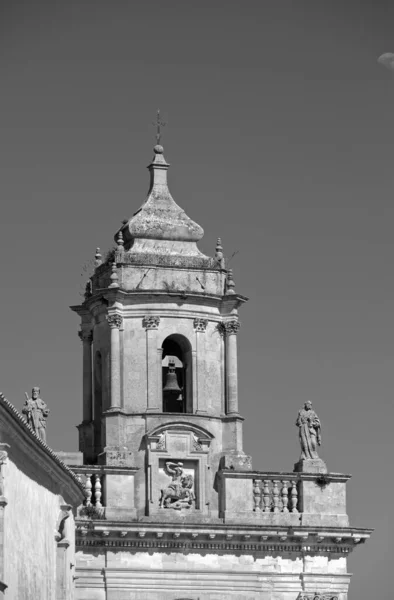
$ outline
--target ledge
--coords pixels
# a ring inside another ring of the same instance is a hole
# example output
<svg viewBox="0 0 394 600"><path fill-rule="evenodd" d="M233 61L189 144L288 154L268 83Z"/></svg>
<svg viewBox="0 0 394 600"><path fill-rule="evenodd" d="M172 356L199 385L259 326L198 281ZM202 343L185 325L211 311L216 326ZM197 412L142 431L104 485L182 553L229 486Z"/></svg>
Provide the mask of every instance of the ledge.
<svg viewBox="0 0 394 600"><path fill-rule="evenodd" d="M95 546L139 548L179 548L192 550L237 551L276 552L325 553L348 554L359 544L365 542L370 536L372 530L351 528L291 527L242 527L219 525L193 525L161 523L124 523L105 521L89 521L78 519L76 523L77 527L77 544L79 548Z"/></svg>

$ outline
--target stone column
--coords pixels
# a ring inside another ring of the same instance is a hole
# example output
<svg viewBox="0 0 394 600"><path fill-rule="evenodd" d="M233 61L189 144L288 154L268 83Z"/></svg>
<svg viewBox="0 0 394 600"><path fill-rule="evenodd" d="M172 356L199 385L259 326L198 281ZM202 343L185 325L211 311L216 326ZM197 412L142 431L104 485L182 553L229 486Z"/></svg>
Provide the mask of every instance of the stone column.
<svg viewBox="0 0 394 600"><path fill-rule="evenodd" d="M158 359L157 339L158 329L161 317L146 315L143 320L143 325L146 330L146 349L147 371L147 411L155 412L160 410L159 397L161 392L158 388L159 378L158 369L161 368L161 363Z"/></svg>
<svg viewBox="0 0 394 600"><path fill-rule="evenodd" d="M203 318L195 318L193 323L196 334L196 362L195 366L196 370L196 375L194 379L196 383L196 388L194 391L193 395L196 400L196 405L193 407L195 412L199 414L207 412L206 400L206 396L204 388L204 381L206 376L205 363L205 334L208 320Z"/></svg>
<svg viewBox="0 0 394 600"><path fill-rule="evenodd" d="M120 408L121 404L120 391L120 329L122 325L123 319L121 315L117 314L112 314L107 317L107 320L111 330L110 345L110 409Z"/></svg>
<svg viewBox="0 0 394 600"><path fill-rule="evenodd" d="M237 335L240 325L239 321L235 319L223 323L226 336L226 376L227 398L227 414L232 415L238 415L238 378L237 347Z"/></svg>
<svg viewBox="0 0 394 600"><path fill-rule="evenodd" d="M93 401L92 394L92 350L93 332L90 330L82 329L78 334L83 344L83 422L88 423L92 421L92 405Z"/></svg>

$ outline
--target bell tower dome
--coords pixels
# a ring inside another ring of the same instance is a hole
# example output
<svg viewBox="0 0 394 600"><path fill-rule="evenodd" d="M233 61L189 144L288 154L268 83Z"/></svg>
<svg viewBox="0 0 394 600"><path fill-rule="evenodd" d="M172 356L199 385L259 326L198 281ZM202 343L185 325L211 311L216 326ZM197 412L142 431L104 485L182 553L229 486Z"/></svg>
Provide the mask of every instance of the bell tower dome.
<svg viewBox="0 0 394 600"><path fill-rule="evenodd" d="M146 200L130 219L125 221L115 234L116 248L104 262L98 249L94 273L87 287L84 303L71 308L82 318L80 335L83 345L83 422L79 425L80 445L85 464L128 464L139 469L141 495L136 500L136 512L150 514L150 507L145 505L144 487L155 484L144 474L150 450L170 435L175 445L171 459L186 460L182 449L187 435L197 447L209 449L209 463L215 473L221 461L248 461L242 450L242 421L238 405L237 361L238 309L248 299L236 292L231 270L226 269L221 240L218 239L214 258L205 255L196 247L204 232L173 199L167 184L168 164L165 159L163 147L158 144L154 148L154 157L148 168L150 172L150 186ZM210 486L204 486L204 496L211 495ZM195 506L203 507L201 497ZM205 507L212 499L205 497Z"/></svg>

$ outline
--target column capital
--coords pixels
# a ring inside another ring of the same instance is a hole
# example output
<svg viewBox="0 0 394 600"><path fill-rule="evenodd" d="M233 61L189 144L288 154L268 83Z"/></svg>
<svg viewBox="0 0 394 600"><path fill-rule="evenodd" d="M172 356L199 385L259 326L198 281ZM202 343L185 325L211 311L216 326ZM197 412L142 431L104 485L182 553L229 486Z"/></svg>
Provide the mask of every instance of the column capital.
<svg viewBox="0 0 394 600"><path fill-rule="evenodd" d="M146 315L143 319L143 327L147 330L158 329L160 321L160 317L158 316Z"/></svg>
<svg viewBox="0 0 394 600"><path fill-rule="evenodd" d="M194 328L196 332L205 332L208 323L208 319L202 318L195 318L193 322Z"/></svg>
<svg viewBox="0 0 394 600"><path fill-rule="evenodd" d="M112 314L107 316L107 321L111 329L119 329L122 325L123 321L123 317L121 315L117 314Z"/></svg>
<svg viewBox="0 0 394 600"><path fill-rule="evenodd" d="M81 329L83 330L78 331L78 335L80 339L83 343L87 342L88 343L92 343L93 339L93 331L91 330L85 330Z"/></svg>
<svg viewBox="0 0 394 600"><path fill-rule="evenodd" d="M240 328L240 322L236 319L231 319L233 320L226 321L222 323L222 326L224 331L227 336L230 335L236 335L238 332Z"/></svg>

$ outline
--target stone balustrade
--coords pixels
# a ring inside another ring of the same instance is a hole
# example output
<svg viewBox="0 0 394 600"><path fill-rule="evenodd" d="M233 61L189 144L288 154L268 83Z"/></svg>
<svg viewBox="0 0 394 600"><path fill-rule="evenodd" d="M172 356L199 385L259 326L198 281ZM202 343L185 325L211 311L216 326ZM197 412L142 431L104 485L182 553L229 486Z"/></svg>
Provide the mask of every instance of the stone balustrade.
<svg viewBox="0 0 394 600"><path fill-rule="evenodd" d="M262 479L253 479L253 498L254 506L253 510L256 512L272 513L298 513L298 497L297 478L293 479L279 479L277 474L273 474Z"/></svg>
<svg viewBox="0 0 394 600"><path fill-rule="evenodd" d="M134 488L134 475L138 469L131 467L108 465L82 465L80 466L73 466L72 469L84 487L85 493L85 499L83 504L79 509L79 516L83 518L121 520L135 517L136 511L135 507Z"/></svg>
<svg viewBox="0 0 394 600"><path fill-rule="evenodd" d="M346 483L350 476L332 473L327 474L296 472L261 472L232 469L223 469L218 473L219 515L227 523L258 523L262 525L313 526L348 527L349 523L346 511Z"/></svg>
<svg viewBox="0 0 394 600"><path fill-rule="evenodd" d="M85 509L93 508L97 509L97 516L102 518L104 514L103 495L103 488L105 484L105 474L100 466L95 466L87 467L74 467L73 469L78 479L84 487L85 495L85 499L80 511L83 515Z"/></svg>

